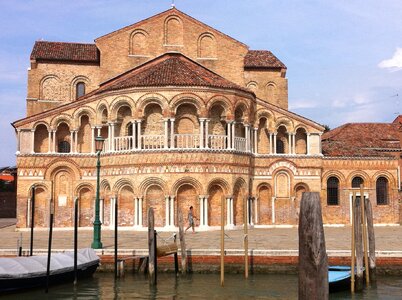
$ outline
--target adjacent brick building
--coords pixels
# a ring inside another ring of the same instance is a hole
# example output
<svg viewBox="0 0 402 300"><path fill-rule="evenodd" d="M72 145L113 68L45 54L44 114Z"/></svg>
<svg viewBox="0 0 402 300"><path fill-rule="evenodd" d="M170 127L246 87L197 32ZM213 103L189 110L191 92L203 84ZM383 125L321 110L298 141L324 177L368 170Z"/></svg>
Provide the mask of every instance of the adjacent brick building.
<svg viewBox="0 0 402 300"><path fill-rule="evenodd" d="M200 220L199 227L212 228L220 225L222 200L226 204L225 217L227 228L243 224L246 208L250 223L259 226L297 223L301 194L305 191L321 192L324 222L334 224L347 224L350 220L350 198L358 183L363 183L374 208L375 223L400 223L398 188L400 184L400 128L396 125L345 125L323 135L324 128L319 124L289 111L286 67L271 51L257 51L174 8L96 39L94 44L85 44L39 41L34 44L28 78L27 117L13 123L18 137L17 162L18 166L17 227L29 227L30 187L36 185L35 220L37 226L47 226L50 203L55 205L55 227L72 227L74 197L80 197L80 226L92 226L96 177L96 159L94 139L98 134L106 139L101 158L101 218L104 226L112 226L115 221L122 227L143 228L146 224L147 209L152 206L156 212L156 226L170 229L177 225L177 211L186 212L191 204ZM119 202L119 219L113 220L113 201ZM366 140L374 131L379 133L371 144ZM382 145L381 138L386 138L386 146Z"/></svg>

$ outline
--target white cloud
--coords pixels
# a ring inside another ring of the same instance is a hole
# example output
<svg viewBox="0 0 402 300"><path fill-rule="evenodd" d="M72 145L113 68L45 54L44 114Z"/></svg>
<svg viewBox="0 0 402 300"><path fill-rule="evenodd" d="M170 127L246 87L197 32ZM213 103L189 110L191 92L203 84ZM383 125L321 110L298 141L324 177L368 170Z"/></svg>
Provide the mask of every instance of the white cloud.
<svg viewBox="0 0 402 300"><path fill-rule="evenodd" d="M302 99L298 100L294 100L289 103L289 108L290 110L308 108L314 108L318 106L319 105L315 102L310 100L305 100Z"/></svg>
<svg viewBox="0 0 402 300"><path fill-rule="evenodd" d="M378 67L383 68L390 69L394 71L401 70L402 68L402 48L397 48L392 58L381 61L378 65Z"/></svg>

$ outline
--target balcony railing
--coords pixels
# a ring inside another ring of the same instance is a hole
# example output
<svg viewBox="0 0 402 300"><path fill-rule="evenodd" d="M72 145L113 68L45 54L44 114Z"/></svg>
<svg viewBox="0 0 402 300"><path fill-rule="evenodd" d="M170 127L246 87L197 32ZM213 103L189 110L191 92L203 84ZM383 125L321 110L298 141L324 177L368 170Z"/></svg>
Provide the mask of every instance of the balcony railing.
<svg viewBox="0 0 402 300"><path fill-rule="evenodd" d="M164 148L165 144L165 136L163 135L143 135L142 137L141 135L142 143L142 149L159 149Z"/></svg>
<svg viewBox="0 0 402 300"><path fill-rule="evenodd" d="M200 135L198 134L175 134L174 136L175 148L189 149L193 149L201 147L200 146Z"/></svg>
<svg viewBox="0 0 402 300"><path fill-rule="evenodd" d="M120 137L115 137L114 140L114 151L126 151L133 150L134 148L134 141L133 136L122 136Z"/></svg>
<svg viewBox="0 0 402 300"><path fill-rule="evenodd" d="M227 136L225 135L208 135L208 147L211 149L222 150L227 148Z"/></svg>
<svg viewBox="0 0 402 300"><path fill-rule="evenodd" d="M235 150L243 152L247 151L246 150L246 138L240 137L235 137L234 140L234 146Z"/></svg>

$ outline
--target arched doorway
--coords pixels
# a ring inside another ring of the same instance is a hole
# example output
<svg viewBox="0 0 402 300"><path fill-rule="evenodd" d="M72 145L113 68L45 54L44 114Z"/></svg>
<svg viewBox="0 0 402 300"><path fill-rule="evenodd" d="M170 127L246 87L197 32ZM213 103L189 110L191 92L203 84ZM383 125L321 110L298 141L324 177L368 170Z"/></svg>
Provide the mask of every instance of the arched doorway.
<svg viewBox="0 0 402 300"><path fill-rule="evenodd" d="M154 225L158 227L164 226L166 221L166 214L164 193L162 189L159 185L150 185L146 191L145 199L146 205L143 205L143 209L142 214L144 216L142 225L147 227L147 218L148 210L151 206L154 211Z"/></svg>
<svg viewBox="0 0 402 300"><path fill-rule="evenodd" d="M55 173L54 178L54 227L73 227L73 222L74 216L72 192L72 179L71 170L67 169L61 169Z"/></svg>
<svg viewBox="0 0 402 300"><path fill-rule="evenodd" d="M193 206L194 215L199 221L199 207L198 194L196 190L192 185L188 184L183 184L178 188L177 192L176 211L175 216L178 216L178 211L181 210L183 217L184 223L188 225L188 213L190 206ZM176 225L178 225L178 217L176 217ZM196 224L198 226L197 221Z"/></svg>
<svg viewBox="0 0 402 300"><path fill-rule="evenodd" d="M244 201L246 201L246 183L241 180L239 180L235 185L233 195L233 207L234 225L239 225L243 224L244 216Z"/></svg>
<svg viewBox="0 0 402 300"><path fill-rule="evenodd" d="M82 227L89 227L93 225L93 219L94 213L93 206L94 200L93 193L91 189L87 187L84 187L79 190L79 226Z"/></svg>
<svg viewBox="0 0 402 300"><path fill-rule="evenodd" d="M46 190L42 187L36 187L35 190L35 213L34 211L35 220L34 218L35 227L47 227L50 214L49 215L48 199L48 195Z"/></svg>
<svg viewBox="0 0 402 300"><path fill-rule="evenodd" d="M267 225L272 224L272 191L271 187L267 184L263 184L265 185L261 185L258 189L258 196L259 214L258 221L259 219L259 224L263 225Z"/></svg>
<svg viewBox="0 0 402 300"><path fill-rule="evenodd" d="M118 216L118 225L121 226L133 226L134 224L134 194L133 190L131 186L125 185L127 186L122 187L120 191L118 200L119 202L118 207L119 211Z"/></svg>
<svg viewBox="0 0 402 300"><path fill-rule="evenodd" d="M215 184L209 188L208 209L208 218L209 224L206 225L215 226L220 226L221 224L221 210L222 198L224 197L224 193L222 188L219 185Z"/></svg>

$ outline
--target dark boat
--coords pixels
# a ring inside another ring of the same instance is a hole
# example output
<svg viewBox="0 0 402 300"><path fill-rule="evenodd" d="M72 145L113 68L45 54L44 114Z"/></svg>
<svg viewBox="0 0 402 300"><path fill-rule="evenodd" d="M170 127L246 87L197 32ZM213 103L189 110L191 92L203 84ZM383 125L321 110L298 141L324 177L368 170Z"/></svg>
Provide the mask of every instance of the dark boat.
<svg viewBox="0 0 402 300"><path fill-rule="evenodd" d="M47 280L46 276L47 266L47 255L39 255L37 256L5 258L0 258L0 294L18 291L32 288L45 287ZM52 254L50 268L49 285L72 282L74 281L74 252L59 253ZM94 250L90 248L78 250L77 257L77 278L81 278L90 277L96 270L99 265L99 259Z"/></svg>
<svg viewBox="0 0 402 300"><path fill-rule="evenodd" d="M351 283L351 268L348 266L329 266L328 270L329 292L332 293L346 290L350 289Z"/></svg>

